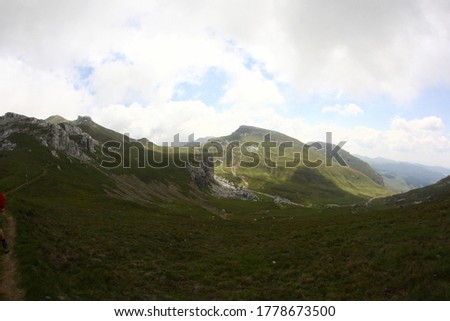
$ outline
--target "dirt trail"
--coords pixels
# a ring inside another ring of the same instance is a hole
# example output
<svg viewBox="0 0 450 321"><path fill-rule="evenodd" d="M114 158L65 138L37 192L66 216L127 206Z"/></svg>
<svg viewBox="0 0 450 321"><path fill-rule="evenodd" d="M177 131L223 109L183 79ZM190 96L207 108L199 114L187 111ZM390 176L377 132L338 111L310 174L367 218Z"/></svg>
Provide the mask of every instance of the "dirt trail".
<svg viewBox="0 0 450 321"><path fill-rule="evenodd" d="M26 186L29 185L33 184L33 183L41 178L47 174L47 167L45 167L42 169L42 173L30 180L28 180L22 184L9 191L8 191L4 194L7 195L13 193Z"/></svg>
<svg viewBox="0 0 450 321"><path fill-rule="evenodd" d="M3 228L5 235L10 247L11 251L10 253L5 255L1 254L3 256L2 259L3 271L0 281L0 297L5 300L23 300L25 292L19 285L18 275L19 276L17 259L14 254L14 248L16 236L16 231L15 220L7 211L1 215L5 215L5 219L4 221Z"/></svg>
<svg viewBox="0 0 450 321"><path fill-rule="evenodd" d="M6 254L0 253L2 256L2 266L3 270L0 276L0 298L6 300L24 300L25 291L19 286L19 276L18 263L14 251L16 236L16 223L14 217L7 210L3 213L5 220L4 219L3 230L10 248L10 253ZM4 194L9 195L24 187L32 184L47 174L47 167L44 167L39 175L7 192Z"/></svg>

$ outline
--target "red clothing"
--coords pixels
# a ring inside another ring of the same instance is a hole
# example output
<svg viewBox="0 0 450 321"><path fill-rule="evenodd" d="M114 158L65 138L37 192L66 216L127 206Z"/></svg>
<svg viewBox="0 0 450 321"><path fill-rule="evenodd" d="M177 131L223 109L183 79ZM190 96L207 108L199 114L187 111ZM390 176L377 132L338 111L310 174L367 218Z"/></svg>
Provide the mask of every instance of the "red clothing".
<svg viewBox="0 0 450 321"><path fill-rule="evenodd" d="M5 207L5 197L1 192L0 194L0 211L4 209Z"/></svg>

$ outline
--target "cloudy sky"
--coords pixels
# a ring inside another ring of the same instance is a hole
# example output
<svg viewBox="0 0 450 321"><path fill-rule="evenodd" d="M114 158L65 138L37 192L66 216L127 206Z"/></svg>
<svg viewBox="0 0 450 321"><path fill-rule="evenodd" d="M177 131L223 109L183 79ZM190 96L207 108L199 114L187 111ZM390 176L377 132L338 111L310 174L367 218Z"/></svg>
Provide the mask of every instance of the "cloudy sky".
<svg viewBox="0 0 450 321"><path fill-rule="evenodd" d="M278 130L304 141L325 140L325 132L331 131L335 140L347 140L345 148L354 153L450 167L450 1L369 1L352 0L338 1L307 0L303 1L214 1L118 1L0 0L0 114L10 111L41 118L57 114L73 120L79 115L90 115L97 123L135 137L146 137L155 142L171 141L174 134L179 133L181 140L194 132L196 137L229 134L243 124Z"/></svg>

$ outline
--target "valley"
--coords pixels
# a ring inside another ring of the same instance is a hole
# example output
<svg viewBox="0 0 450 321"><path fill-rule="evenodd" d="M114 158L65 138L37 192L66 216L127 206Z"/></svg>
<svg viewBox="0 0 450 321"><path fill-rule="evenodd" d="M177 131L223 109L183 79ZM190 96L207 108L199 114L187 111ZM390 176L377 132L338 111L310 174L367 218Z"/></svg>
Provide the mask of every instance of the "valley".
<svg viewBox="0 0 450 321"><path fill-rule="evenodd" d="M49 122L9 115L1 118L3 148L0 152L0 190L5 191L8 201L8 215L14 218L16 236L10 253L18 262L16 278L26 300L448 300L450 296L450 251L449 247L450 213L450 186L447 179L430 186L401 195L393 193L359 170L334 164L330 167L266 168L262 166L244 168L234 165L244 156L237 150L231 167L213 168L203 166L193 169L172 166L157 168L137 166L140 153L150 153L157 158L174 158L174 148L165 154L160 146L130 148L130 154L121 156L129 159L131 167L101 168L103 142L120 139L121 135L84 118L71 122L55 117ZM210 139L218 142L260 140L266 130L243 126L229 136ZM292 140L294 146L304 146L300 141L271 132L274 142ZM326 160L320 153L310 150L315 159ZM189 151L179 155L186 160L192 156ZM11 299L8 293L0 293L2 299ZM227 180L226 186L218 186L222 178ZM294 149L282 156L292 157ZM0 273L6 274L3 264Z"/></svg>

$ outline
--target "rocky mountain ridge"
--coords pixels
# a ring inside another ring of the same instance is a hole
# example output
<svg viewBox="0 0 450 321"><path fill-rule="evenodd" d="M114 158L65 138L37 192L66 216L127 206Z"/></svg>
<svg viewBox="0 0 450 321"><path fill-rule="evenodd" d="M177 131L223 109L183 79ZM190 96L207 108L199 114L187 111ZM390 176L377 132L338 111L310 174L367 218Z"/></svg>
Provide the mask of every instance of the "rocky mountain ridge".
<svg viewBox="0 0 450 321"><path fill-rule="evenodd" d="M97 141L74 124L67 122L57 124L42 120L13 113L8 113L0 117L0 150L6 150L10 151L16 148L16 143L12 142L10 138L13 134L27 134L36 138L41 145L48 147L54 156L58 158L58 152L64 152L69 156L82 161L87 161L91 160L92 156L96 151L96 147L100 144ZM82 121L83 117L79 117L78 121Z"/></svg>
<svg viewBox="0 0 450 321"><path fill-rule="evenodd" d="M60 157L59 152L65 153L68 156L83 162L95 162L96 158L101 157L99 151L102 139L109 137L109 139L114 140L116 135L120 135L107 129L103 129L93 122L91 118L86 116L79 116L76 120L72 121L67 120L60 116L52 116L44 120L13 113L8 113L0 117L0 151L14 151L18 146L13 137L14 134L25 134L34 138L43 146L47 147L54 157ZM233 198L250 200L257 199L252 193L243 189L238 189L233 186L225 184L217 180L214 174L214 167L212 163L208 163L201 162L199 167L189 166L185 169L189 172L192 181L196 186L202 190L209 191L213 196L224 198ZM97 140L86 132L94 128L101 128L102 133ZM149 140L140 139L141 144Z"/></svg>
<svg viewBox="0 0 450 321"><path fill-rule="evenodd" d="M211 196L249 200L257 200L259 195L264 195L298 204L320 203L322 199L332 198L335 203L352 203L372 197L391 194L360 171L335 165L331 167L310 168L303 164L293 167L283 166L283 158L278 156L278 151L273 151L272 157L281 163L277 168L267 168L262 161L254 168L238 167L239 153L234 154L235 160L231 167L215 168L212 162L200 162L201 166L176 169L169 168L166 174L156 170L150 175L143 171L138 171L151 180L168 181L173 180L172 173L183 176L187 172L190 181ZM149 150L144 146L137 150L134 139L124 140L123 135L98 125L89 117L80 117L72 122L56 115L42 120L12 113L8 113L0 118L0 150L14 150L21 141L17 135L21 134L30 136L48 149L54 157L66 156L84 162L91 162L95 165L105 156L100 152L101 144L110 141L117 141L134 145L133 155L128 152L125 144L120 152L127 153L121 156L133 162L143 153L160 153L160 149ZM300 151L304 144L296 139L277 132L250 126L242 126L230 135L215 140L225 142L236 140L243 145L247 140L260 141L266 133L271 133L271 139L280 144L286 141L293 142L293 148L285 157L294 160L294 151ZM324 158L318 152L310 151L313 158ZM264 158L259 149L250 151ZM171 157L173 151L169 151L166 157Z"/></svg>

